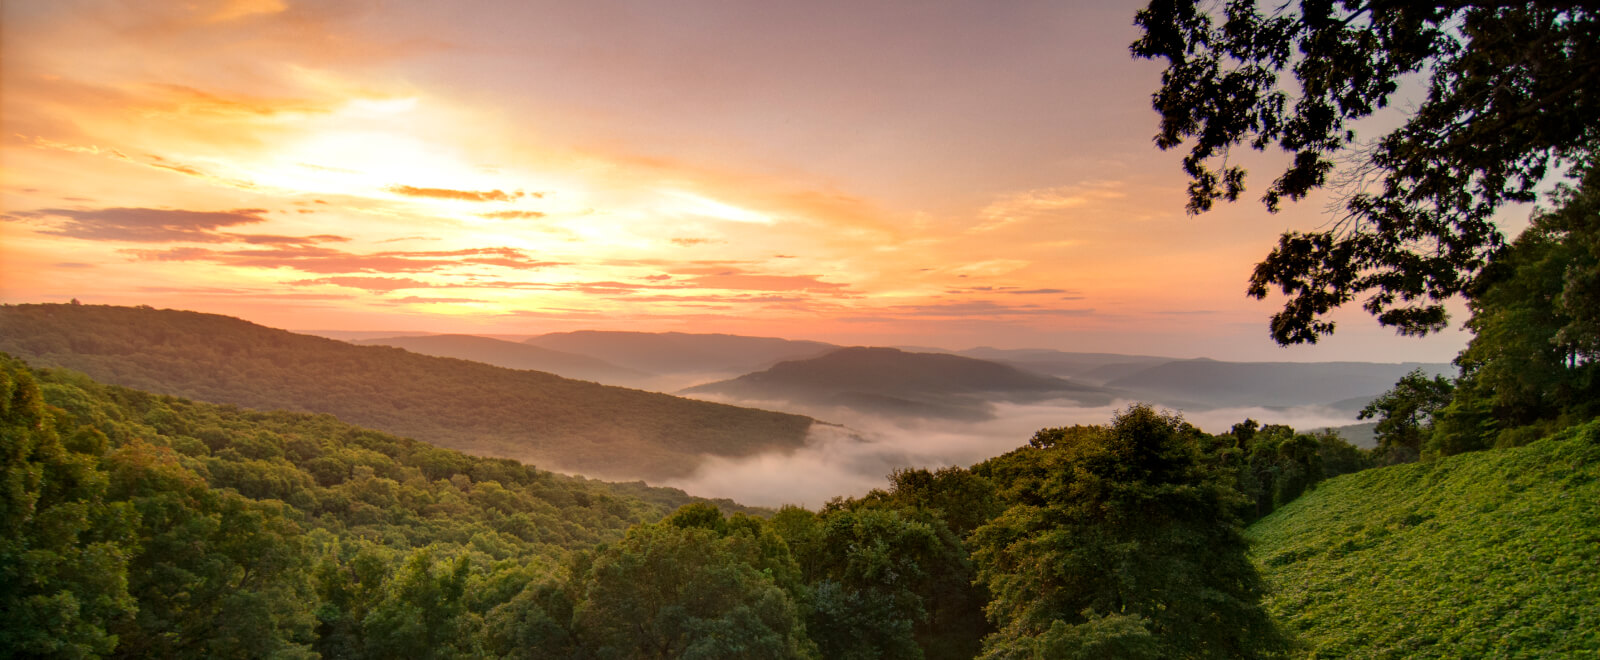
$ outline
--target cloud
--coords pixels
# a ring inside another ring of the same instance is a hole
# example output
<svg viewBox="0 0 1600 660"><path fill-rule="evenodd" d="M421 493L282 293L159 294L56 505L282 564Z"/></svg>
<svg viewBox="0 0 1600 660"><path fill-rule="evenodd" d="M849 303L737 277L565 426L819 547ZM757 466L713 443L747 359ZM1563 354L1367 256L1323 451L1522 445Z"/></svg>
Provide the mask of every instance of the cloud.
<svg viewBox="0 0 1600 660"><path fill-rule="evenodd" d="M1034 295L1065 294L1061 299L1079 299L1083 297L1075 291L1053 288L1023 289L1013 286L979 286L946 290L946 294L958 295L976 293L986 294L991 293L1017 295Z"/></svg>
<svg viewBox="0 0 1600 660"><path fill-rule="evenodd" d="M488 301L466 298L438 297L427 297L407 296L407 297L386 301L398 304L430 304L453 303L483 303Z"/></svg>
<svg viewBox="0 0 1600 660"><path fill-rule="evenodd" d="M236 240L251 244L282 245L306 245L324 242L349 242L352 238L330 234L297 237L291 236L264 235L225 234Z"/></svg>
<svg viewBox="0 0 1600 660"><path fill-rule="evenodd" d="M750 274L734 271L699 276L688 279L688 283L704 288L771 291L839 291L847 288L847 284L823 282L815 276L793 276Z"/></svg>
<svg viewBox="0 0 1600 660"><path fill-rule="evenodd" d="M356 253L312 245L296 244L244 250L216 250L193 247L176 248L167 250L125 250L137 259L156 261L203 261L238 267L287 268L315 274L366 273L418 273L469 265L492 266L516 270L530 270L566 265L570 263L536 260L520 250L505 247L477 248L443 251L391 251L372 253Z"/></svg>
<svg viewBox="0 0 1600 660"><path fill-rule="evenodd" d="M264 209L239 209L227 211L198 211L119 207L99 209L44 209L16 213L5 218L41 221L44 226L36 231L43 234L91 240L109 240L133 242L227 242L233 240L229 235L218 232L219 228L264 222Z"/></svg>
<svg viewBox="0 0 1600 660"><path fill-rule="evenodd" d="M305 236L293 236L232 233L218 230L225 227L264 222L264 209L242 209L212 212L142 208L106 208L102 209L40 209L0 217L6 220L25 221L42 226L35 230L42 234L90 240L156 243L166 242L241 243L264 245L305 246L326 242L348 242L351 238L328 234ZM177 261L208 253L194 250L178 250L159 260Z"/></svg>
<svg viewBox="0 0 1600 660"><path fill-rule="evenodd" d="M705 238L673 238L669 240L674 244L684 247L690 247L711 242L711 239Z"/></svg>
<svg viewBox="0 0 1600 660"><path fill-rule="evenodd" d="M331 277L290 282L293 285L308 285L325 284L364 290L371 292L387 292L403 289L428 288L432 286L428 283L408 278L347 276L343 277Z"/></svg>
<svg viewBox="0 0 1600 660"><path fill-rule="evenodd" d="M217 296L229 298L235 298L243 296L255 299L267 298L289 300L306 300L319 301L350 300L353 296L342 294L312 293L306 292L286 292L275 289L220 287L183 287L161 286L141 286L136 288L140 293L163 294L179 294L185 296Z"/></svg>
<svg viewBox="0 0 1600 660"><path fill-rule="evenodd" d="M1083 206L1092 202L1125 197L1124 193L1102 184L1097 186L1064 186L1015 192L1002 195L978 213L981 223L968 231L972 233L992 231L1008 225L1055 212Z"/></svg>
<svg viewBox="0 0 1600 660"><path fill-rule="evenodd" d="M507 211L500 211L483 213L477 214L481 217L493 219L536 219L546 217L545 213L537 211L517 210L509 210Z"/></svg>
<svg viewBox="0 0 1600 660"><path fill-rule="evenodd" d="M474 191L394 185L384 188L385 191L405 196L426 198L449 199L478 202L508 202L528 195L522 191L516 191L509 193L497 189L488 191ZM537 198L544 193L533 193Z"/></svg>
<svg viewBox="0 0 1600 660"><path fill-rule="evenodd" d="M854 322L872 322L899 321L911 318L926 320L933 319L988 319L1012 317L1065 316L1080 316L1093 314L1095 310L1091 308L1066 308L1046 307L1034 304L1012 305L986 300L957 302L940 302L925 304L888 306L874 309L875 316L843 318L839 320Z"/></svg>
<svg viewBox="0 0 1600 660"><path fill-rule="evenodd" d="M634 296L628 298L628 302L641 303L676 303L680 304L699 303L734 304L761 303L785 303L806 302L808 298L797 296L737 294L727 296L707 295L664 295Z"/></svg>
<svg viewBox="0 0 1600 660"><path fill-rule="evenodd" d="M118 149L93 145L78 145L52 140L37 136L27 136L19 134L15 136L36 148L104 157L110 159L198 178L220 185L246 190L254 190L256 186L253 182L246 180L219 176L194 166L178 162L152 154L146 154L139 158L131 156ZM83 198L73 197L67 199L74 201L87 201Z"/></svg>

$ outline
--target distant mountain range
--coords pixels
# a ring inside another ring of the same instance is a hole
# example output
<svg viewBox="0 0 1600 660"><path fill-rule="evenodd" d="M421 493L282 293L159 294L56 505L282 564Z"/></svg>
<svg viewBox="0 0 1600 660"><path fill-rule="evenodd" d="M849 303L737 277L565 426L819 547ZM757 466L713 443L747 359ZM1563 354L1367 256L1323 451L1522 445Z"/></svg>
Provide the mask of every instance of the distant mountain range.
<svg viewBox="0 0 1600 660"><path fill-rule="evenodd" d="M684 393L721 396L746 401L784 401L806 406L839 407L880 415L974 420L992 418L992 401L1029 402L1062 399L1081 406L1099 406L1111 403L1113 393L1101 388L1024 370L1009 365L951 354L909 352L892 348L841 348L813 358L781 362L770 368L731 379L684 389Z"/></svg>
<svg viewBox="0 0 1600 660"><path fill-rule="evenodd" d="M1371 399L1391 388L1400 377L1416 368L1432 375L1451 375L1455 369L1447 363L1300 362L1232 362L1207 359L1181 359L1143 355L1068 352L1043 349L999 349L983 347L956 352L961 355L997 361L1020 368L1072 379L1078 382L1102 386L1126 398L1191 410L1227 407L1285 407L1314 405L1355 412Z"/></svg>
<svg viewBox="0 0 1600 660"><path fill-rule="evenodd" d="M549 372L563 377L609 384L624 384L642 382L649 378L650 374L612 364L596 357L565 352L522 343L471 335L445 334L446 335L401 336L354 340L350 344L391 346L426 355L463 359L507 368Z"/></svg>
<svg viewBox="0 0 1600 660"><path fill-rule="evenodd" d="M600 331L557 333L529 338L524 344L466 336L396 337L362 342L406 347L420 353L457 357L517 368L528 368L586 380L719 399L787 405L786 409L820 413L836 406L875 415L978 420L991 413L989 403L1039 400L1038 385L1009 372L990 369L985 374L1011 373L1008 383L993 387L961 384L960 380L979 377L976 363L1004 366L1029 376L1049 376L1072 385L1060 390L1060 382L1046 387L1070 393L1061 397L1070 405L1100 405L1105 399L1144 401L1192 412L1226 407L1301 408L1310 405L1353 414L1410 370L1419 368L1430 374L1450 374L1453 367L1442 363L1228 362L1112 353L981 347L958 351L901 347L902 359L925 364L886 364L888 353L848 352L824 359L845 348L820 342L729 335ZM941 354L973 359L964 366L909 356ZM775 365L789 360L810 363L774 371ZM534 353L528 347L556 353Z"/></svg>
<svg viewBox="0 0 1600 660"><path fill-rule="evenodd" d="M765 368L781 361L814 357L838 348L834 345L820 342L722 334L656 333L611 331L577 331L541 335L526 340L526 344L553 350L599 358L630 369L653 374L676 374L711 373L738 374Z"/></svg>
<svg viewBox="0 0 1600 660"><path fill-rule="evenodd" d="M84 372L99 381L195 399L258 408L334 414L344 421L474 453L525 460L547 468L618 479L664 479L688 476L707 455L738 457L802 446L813 420L803 416L745 408L566 379L548 373L509 369L465 360L434 357L383 346L361 346L264 327L231 317L173 310L86 305L0 305L0 349L39 367L64 367Z"/></svg>
<svg viewBox="0 0 1600 660"><path fill-rule="evenodd" d="M1121 401L1144 401L1190 411L1229 407L1324 407L1353 413L1415 367L1431 374L1451 372L1446 364L1238 362L1034 349L973 348L963 351L919 352L885 348L845 348L821 342L719 334L582 331L537 335L522 342L468 335L373 336L346 332L358 345L277 330L222 316L145 308L62 305L0 306L0 349L40 366L73 368L106 382L220 403L334 414L353 423L477 453L532 461L546 467L612 478L665 479L689 475L706 455L741 456L801 446L813 421L806 416L757 410L603 385L599 383L669 391L691 384L684 394L822 415L837 409L888 417L979 421L992 418L996 402L1102 406Z"/></svg>
<svg viewBox="0 0 1600 660"><path fill-rule="evenodd" d="M1276 362L1223 362L1205 359L1166 362L1108 380L1103 384L1167 405L1186 407L1222 407L1245 406L1278 407L1317 404L1346 409L1358 409L1366 400L1390 389L1400 377L1416 368L1430 374L1448 373L1449 365L1422 363L1389 363L1332 362L1310 363Z"/></svg>
<svg viewBox="0 0 1600 660"><path fill-rule="evenodd" d="M1171 361L1176 358L1139 355L1071 352L1046 349L999 349L988 347L979 347L957 352L958 355L999 362L1042 373L1097 384L1101 384L1118 377Z"/></svg>

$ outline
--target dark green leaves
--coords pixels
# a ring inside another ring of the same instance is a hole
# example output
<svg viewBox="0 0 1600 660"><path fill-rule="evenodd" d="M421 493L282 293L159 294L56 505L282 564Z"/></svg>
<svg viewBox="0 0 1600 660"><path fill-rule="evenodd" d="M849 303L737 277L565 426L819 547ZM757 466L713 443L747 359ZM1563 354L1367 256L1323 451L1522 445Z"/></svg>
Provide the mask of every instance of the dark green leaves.
<svg viewBox="0 0 1600 660"><path fill-rule="evenodd" d="M1191 0L1154 0L1135 17L1145 35L1131 46L1134 55L1169 63L1152 103L1162 117L1155 141L1162 150L1190 144L1182 165L1189 176L1190 213L1208 211L1218 199L1234 202L1245 189L1245 170L1229 163L1229 150L1242 144L1259 151L1274 145L1291 155L1289 164L1265 190L1262 201L1273 211L1337 180L1345 209L1330 230L1286 235L1255 271L1248 292L1259 299L1275 287L1289 299L1272 321L1271 334L1279 343L1311 343L1335 329L1324 317L1333 309L1364 295L1363 308L1405 334L1425 334L1445 327L1444 300L1463 292L1504 240L1491 215L1506 202L1532 201L1537 184L1556 168L1577 162L1600 145L1600 12L1582 3L1368 3L1309 0L1267 12L1251 0L1229 0L1215 16ZM1427 98L1417 104L1404 125L1375 140L1362 140L1351 127L1391 103L1404 78L1429 75ZM1336 177L1336 164L1349 161L1348 181Z"/></svg>

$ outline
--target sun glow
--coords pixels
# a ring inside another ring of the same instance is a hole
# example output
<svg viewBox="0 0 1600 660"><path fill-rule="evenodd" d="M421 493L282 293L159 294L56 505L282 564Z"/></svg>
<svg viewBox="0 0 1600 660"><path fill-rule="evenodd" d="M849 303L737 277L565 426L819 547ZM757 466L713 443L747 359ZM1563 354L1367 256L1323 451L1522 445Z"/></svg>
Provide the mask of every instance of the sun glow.
<svg viewBox="0 0 1600 660"><path fill-rule="evenodd" d="M662 191L670 200L663 205L662 210L667 213L680 216L696 216L736 222L762 224L772 224L775 219L761 213L699 195L680 191Z"/></svg>

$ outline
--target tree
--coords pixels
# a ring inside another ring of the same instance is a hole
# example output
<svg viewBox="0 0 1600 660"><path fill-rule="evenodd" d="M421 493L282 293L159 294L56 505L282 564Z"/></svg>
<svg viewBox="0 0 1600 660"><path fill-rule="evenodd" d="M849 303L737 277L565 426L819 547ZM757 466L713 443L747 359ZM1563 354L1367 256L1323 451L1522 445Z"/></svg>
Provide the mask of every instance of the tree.
<svg viewBox="0 0 1600 660"><path fill-rule="evenodd" d="M1218 198L1234 202L1245 189L1245 169L1229 160L1230 150L1242 144L1259 151L1275 145L1292 155L1289 166L1265 190L1262 202L1273 211L1333 182L1340 188L1344 212L1328 230L1284 233L1273 251L1255 269L1247 292L1260 299L1275 287L1289 298L1271 321L1271 335L1281 344L1314 342L1335 329L1327 313L1365 293L1364 307L1382 323L1414 336L1442 329L1448 319L1442 301L1464 292L1504 240L1490 216L1505 203L1533 201L1540 181L1600 148L1600 8L1581 0L1436 0L1427 3L1386 0L1302 0L1293 12L1286 3L1268 14L1253 0L1229 0L1217 16L1203 11L1198 0L1153 0L1134 19L1145 34L1131 46L1134 55L1169 63L1152 105L1162 115L1156 145L1168 150L1193 140L1182 166L1191 178L1189 212L1208 211ZM1427 95L1402 126L1375 140L1360 140L1352 124L1392 104L1406 78L1428 76ZM1340 159L1350 168L1335 171Z"/></svg>
<svg viewBox="0 0 1600 660"><path fill-rule="evenodd" d="M106 440L91 429L80 429L63 444L64 414L47 406L36 383L22 363L0 354L0 527L6 530L0 542L0 654L9 657L91 657L111 654L119 638L108 630L137 612L136 604L128 592L127 555L137 548L132 529L137 526L137 515L125 504L106 501L106 475L94 468Z"/></svg>
<svg viewBox="0 0 1600 660"><path fill-rule="evenodd" d="M1556 430L1600 415L1600 283L1600 166L1590 165L1578 187L1563 187L1552 198L1557 208L1536 214L1530 227L1486 270L1473 290L1469 306L1474 316L1466 323L1475 336L1456 360L1461 372L1454 398L1441 412L1427 450L1446 455L1485 447L1522 445Z"/></svg>
<svg viewBox="0 0 1600 660"><path fill-rule="evenodd" d="M1421 369L1415 369L1399 379L1394 387L1366 405L1358 414L1359 419L1379 418L1375 430L1380 450L1387 462L1394 463L1415 461L1419 458L1423 445L1432 432L1434 416L1450 402L1454 387L1453 383L1441 376L1427 377Z"/></svg>
<svg viewBox="0 0 1600 660"><path fill-rule="evenodd" d="M669 522L632 528L624 539L598 552L588 572L584 594L573 615L580 640L603 658L634 657L675 658L791 658L812 656L792 598L775 584L773 576L754 567L761 562L762 543L743 534L720 535L717 530L698 526L680 527Z"/></svg>
<svg viewBox="0 0 1600 660"><path fill-rule="evenodd" d="M1285 641L1259 604L1263 586L1249 558L1237 513L1239 495L1227 481L1199 461L1197 441L1203 434L1177 417L1138 405L1118 414L1110 426L1042 430L1033 444L974 467L974 472L993 480L1009 507L968 539L980 579L994 595L987 611L999 630L985 641L985 658L1044 657L1091 657L1122 653L1129 657L1269 657L1284 649Z"/></svg>
<svg viewBox="0 0 1600 660"><path fill-rule="evenodd" d="M108 498L127 501L137 513L139 549L128 562L128 592L137 599L137 616L113 628L119 637L117 654L122 657L202 658L209 657L307 657L314 632L313 595L308 576L309 559L299 526L292 521L287 506L277 502L254 502L231 492L209 489L202 476L183 466L175 451L142 442L132 442L109 454L103 461L108 469Z"/></svg>

